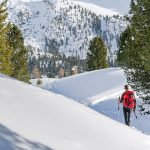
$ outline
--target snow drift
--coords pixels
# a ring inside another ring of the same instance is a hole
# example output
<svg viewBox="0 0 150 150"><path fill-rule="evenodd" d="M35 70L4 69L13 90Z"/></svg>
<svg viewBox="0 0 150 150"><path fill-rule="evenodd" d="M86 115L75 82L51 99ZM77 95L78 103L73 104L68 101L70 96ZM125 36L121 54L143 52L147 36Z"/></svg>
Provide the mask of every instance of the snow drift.
<svg viewBox="0 0 150 150"><path fill-rule="evenodd" d="M114 68L110 69L106 69L98 70L77 75L66 78L59 80L54 81L52 84L53 88L58 92L66 96L79 101L83 103L94 103L98 102L99 99L103 100L107 98L117 96L123 92L123 88L126 83L127 83L126 78L122 69L118 68Z"/></svg>
<svg viewBox="0 0 150 150"><path fill-rule="evenodd" d="M7 77L3 75L0 75L0 119L1 123L0 126L0 149L5 150L96 150L103 149L108 150L112 149L119 150L133 149L140 150L149 150L150 146L150 138L136 131L114 121L88 108L83 105L71 100L66 98L61 95L57 94L44 90L29 85Z"/></svg>
<svg viewBox="0 0 150 150"><path fill-rule="evenodd" d="M127 84L126 77L124 74L123 70L119 68L110 68L108 69L103 69L86 73L80 74L52 82L52 83L48 82L52 85L52 90L57 91L57 92L74 100L84 104L104 115L124 124L124 118L122 108L122 103L120 106L120 110L118 113L118 99L124 91L124 85ZM136 95L137 103L137 108L136 113L138 117L138 119L136 119L134 113L131 114L131 126L132 126L145 134L150 135L150 116L144 115L142 117L138 107L142 102L142 100L138 98L139 97L135 94ZM44 84L42 88L46 88L46 83L44 87ZM47 85L47 89L49 88Z"/></svg>

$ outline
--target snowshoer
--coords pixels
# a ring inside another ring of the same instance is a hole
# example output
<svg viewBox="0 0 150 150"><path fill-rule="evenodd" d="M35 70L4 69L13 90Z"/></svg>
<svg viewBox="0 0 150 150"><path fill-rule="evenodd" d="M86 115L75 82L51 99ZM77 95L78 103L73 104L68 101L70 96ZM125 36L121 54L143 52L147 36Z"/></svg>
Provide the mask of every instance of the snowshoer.
<svg viewBox="0 0 150 150"><path fill-rule="evenodd" d="M119 98L119 103L122 103L123 105L123 110L125 122L126 125L130 126L130 122L131 112L134 111L135 111L136 107L136 100L134 95L134 91L130 90L130 86L128 85L125 85L124 87L125 91L122 95L120 100Z"/></svg>

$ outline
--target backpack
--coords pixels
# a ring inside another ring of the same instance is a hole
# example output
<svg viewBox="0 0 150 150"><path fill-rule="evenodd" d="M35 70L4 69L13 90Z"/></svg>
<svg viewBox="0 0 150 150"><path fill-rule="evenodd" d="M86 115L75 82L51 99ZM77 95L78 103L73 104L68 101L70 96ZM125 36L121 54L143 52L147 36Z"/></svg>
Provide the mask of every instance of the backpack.
<svg viewBox="0 0 150 150"><path fill-rule="evenodd" d="M127 108L131 108L129 109L134 108L135 108L136 102L135 98L134 93L133 91L127 91L123 93L123 106Z"/></svg>

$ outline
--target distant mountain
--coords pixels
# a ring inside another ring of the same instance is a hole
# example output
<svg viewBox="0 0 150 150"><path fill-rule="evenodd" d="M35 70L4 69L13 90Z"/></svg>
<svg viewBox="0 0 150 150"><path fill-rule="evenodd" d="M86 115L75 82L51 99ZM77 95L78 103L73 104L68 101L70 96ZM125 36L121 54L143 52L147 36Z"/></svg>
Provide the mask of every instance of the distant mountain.
<svg viewBox="0 0 150 150"><path fill-rule="evenodd" d="M108 3L104 3L104 1L94 1L90 4L88 0L85 0L84 3L79 1L69 0L27 0L19 1L9 0L8 3L9 16L9 20L15 24L21 29L25 39L25 43L29 49L29 68L31 72L33 68L36 64L41 68L42 74L46 74L49 72L56 73L60 67L64 67L66 70L70 70L73 65L78 65L81 73L86 69L85 61L86 55L88 48L89 42L93 37L98 36L102 37L106 44L108 48L108 59L111 66L114 66L115 64L116 51L118 50L118 40L120 35L125 29L127 24L121 13L108 8L112 6L110 2L107 8L103 8ZM122 8L121 4L118 0L116 3L116 7L121 9ZM94 4L98 4L97 6ZM103 7L99 6L102 5Z"/></svg>
<svg viewBox="0 0 150 150"><path fill-rule="evenodd" d="M125 15L129 13L128 12L130 7L130 1L132 0L71 0L75 3L81 4L83 6L82 4L84 3L85 4L84 6L88 8L89 8L89 7L90 5L93 7L90 7L91 10L95 11L94 4L97 8L98 7L109 9L109 11L111 11L115 13L117 13L121 15ZM99 10L96 13L102 12Z"/></svg>

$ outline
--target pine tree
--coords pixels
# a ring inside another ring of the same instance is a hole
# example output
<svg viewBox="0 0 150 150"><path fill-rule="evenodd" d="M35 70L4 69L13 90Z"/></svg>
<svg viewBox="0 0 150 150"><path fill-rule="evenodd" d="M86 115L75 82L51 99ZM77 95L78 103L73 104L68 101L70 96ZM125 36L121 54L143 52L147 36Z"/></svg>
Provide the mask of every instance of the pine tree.
<svg viewBox="0 0 150 150"><path fill-rule="evenodd" d="M148 0L132 0L131 3L131 8L130 13L132 17L128 17L129 19L130 24L123 34L122 35L120 39L120 48L118 54L118 61L125 70L125 72L127 76L128 83L131 84L132 88L136 90L141 98L143 98L143 99L145 103L149 103L150 101L150 1Z"/></svg>
<svg viewBox="0 0 150 150"><path fill-rule="evenodd" d="M21 32L16 25L12 24L9 23L8 27L9 29L7 33L7 39L9 44L12 48L13 54L12 52L11 60L14 67L14 70L12 74L10 75L13 77L18 79L22 81L28 82L29 78L28 66L27 61L28 57L27 53L28 54L27 48L24 45L24 40Z"/></svg>
<svg viewBox="0 0 150 150"><path fill-rule="evenodd" d="M7 1L2 1L4 2L0 3L0 72L8 75L12 75L10 74L12 73L14 69L12 64L11 61L12 50L8 43L7 42L7 33L8 27L7 29L6 19L8 15L7 12L6 5Z"/></svg>
<svg viewBox="0 0 150 150"><path fill-rule="evenodd" d="M96 37L90 41L89 49L87 50L89 50L87 54L87 66L89 71L99 69L106 68L108 67L107 58L107 49L104 43L101 38L97 37Z"/></svg>

